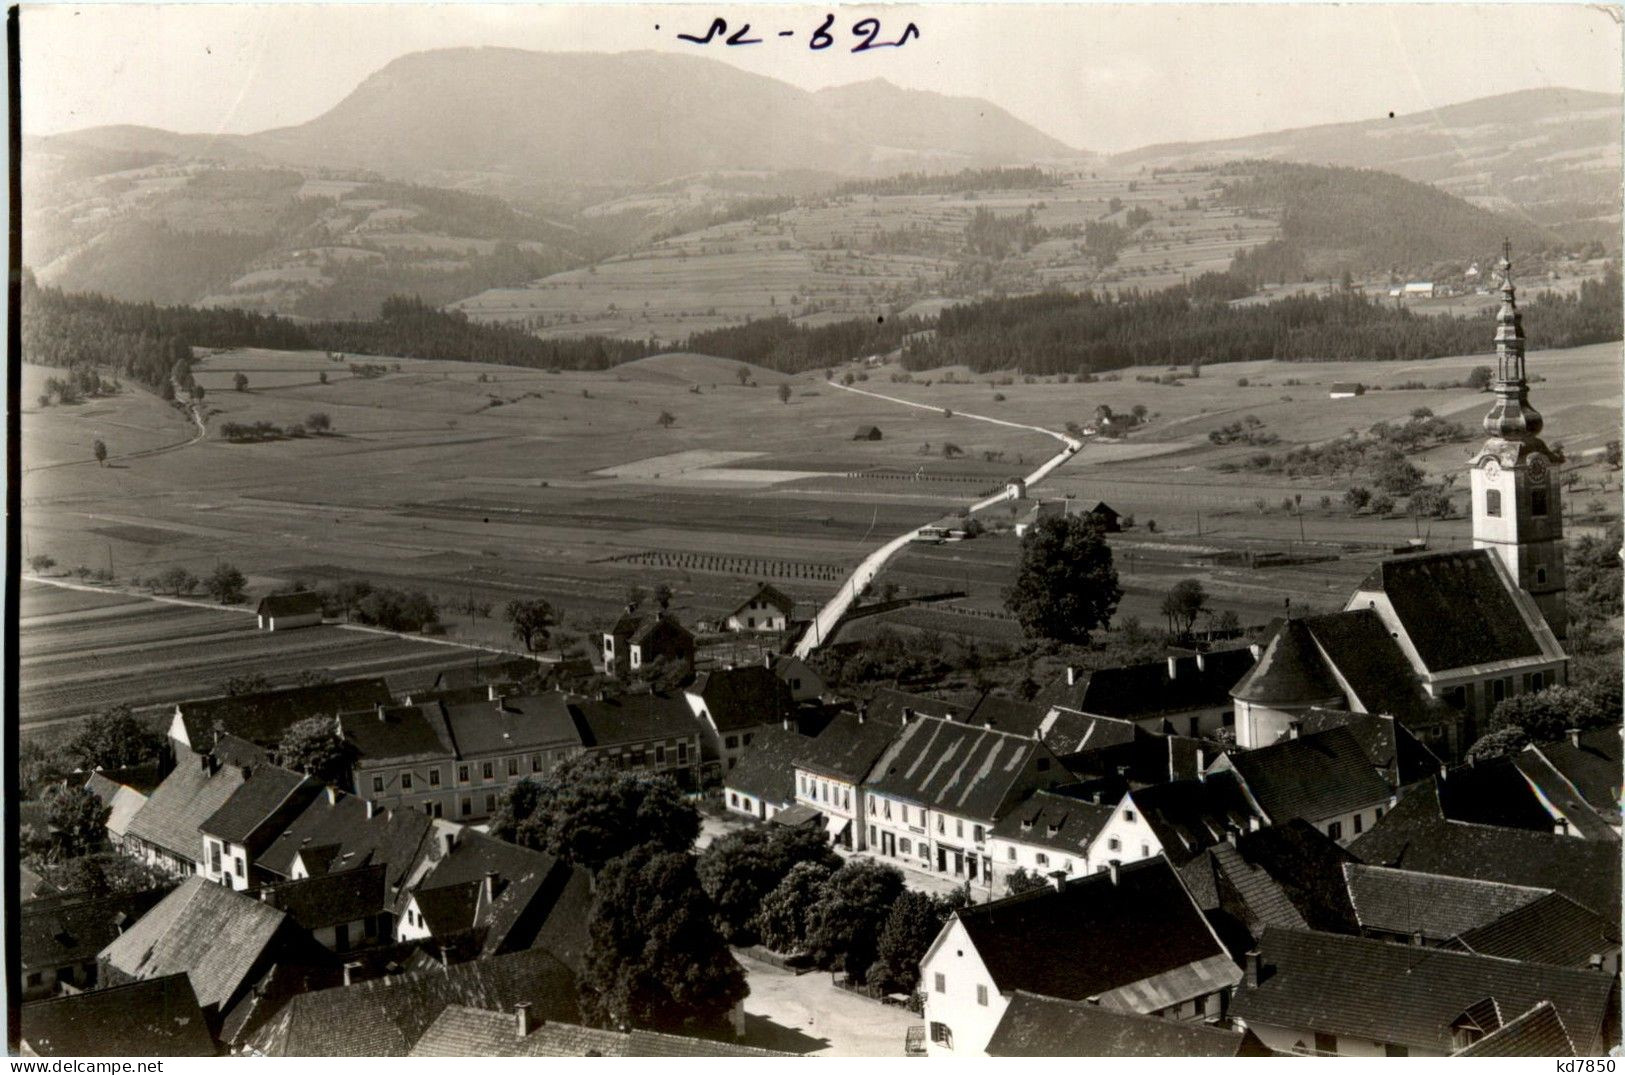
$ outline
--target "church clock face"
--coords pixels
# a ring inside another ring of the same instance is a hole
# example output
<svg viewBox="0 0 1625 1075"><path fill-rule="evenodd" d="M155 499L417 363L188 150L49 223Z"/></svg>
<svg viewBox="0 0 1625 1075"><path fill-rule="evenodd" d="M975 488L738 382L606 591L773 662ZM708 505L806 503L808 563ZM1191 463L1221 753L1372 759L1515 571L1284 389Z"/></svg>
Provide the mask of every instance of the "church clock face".
<svg viewBox="0 0 1625 1075"><path fill-rule="evenodd" d="M1490 459L1484 464L1484 472L1486 477L1491 480L1497 479L1500 474L1500 467L1497 461Z"/></svg>
<svg viewBox="0 0 1625 1075"><path fill-rule="evenodd" d="M1544 457L1536 455L1529 460L1528 470L1531 480L1536 484L1545 484L1549 474L1549 467Z"/></svg>

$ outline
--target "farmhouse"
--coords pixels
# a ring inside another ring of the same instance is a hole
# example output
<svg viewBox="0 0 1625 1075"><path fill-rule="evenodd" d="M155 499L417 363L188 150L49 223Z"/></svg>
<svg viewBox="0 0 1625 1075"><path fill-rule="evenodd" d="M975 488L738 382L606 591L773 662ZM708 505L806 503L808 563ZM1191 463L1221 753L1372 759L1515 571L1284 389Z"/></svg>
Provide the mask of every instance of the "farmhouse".
<svg viewBox="0 0 1625 1075"><path fill-rule="evenodd" d="M621 675L637 670L658 660L676 662L691 672L694 663L695 643L694 636L674 618L664 612L644 616L628 610L603 637L603 666L606 674Z"/></svg>
<svg viewBox="0 0 1625 1075"><path fill-rule="evenodd" d="M85 784L86 789L96 796L109 811L106 824L109 843L115 848L122 848L129 824L148 800L148 794L134 786L114 779L100 770L91 773Z"/></svg>
<svg viewBox="0 0 1625 1075"><path fill-rule="evenodd" d="M1101 500L1086 513L1097 521L1106 533L1118 533L1122 530L1121 516L1118 512Z"/></svg>
<svg viewBox="0 0 1625 1075"><path fill-rule="evenodd" d="M794 611L794 601L777 588L767 583L762 583L754 594L727 616L725 623L729 631L756 631L781 632L788 629Z"/></svg>
<svg viewBox="0 0 1625 1075"><path fill-rule="evenodd" d="M1166 657L1164 661L1091 671L1068 668L1063 677L1040 691L1034 700L1086 714L1133 722L1147 731L1174 733L1193 737L1210 735L1235 724L1235 704L1229 692L1255 663L1255 656L1249 647Z"/></svg>
<svg viewBox="0 0 1625 1075"><path fill-rule="evenodd" d="M865 778L902 729L906 718L882 704L839 713L812 742L804 744L793 760L795 804L818 812L833 842L853 851L874 847L864 823L866 794Z"/></svg>
<svg viewBox="0 0 1625 1075"><path fill-rule="evenodd" d="M728 810L762 820L769 820L796 802L796 760L813 740L791 729L769 726L756 731L754 741L736 765L726 773L723 783L724 804Z"/></svg>
<svg viewBox="0 0 1625 1075"><path fill-rule="evenodd" d="M382 809L358 797L328 790L316 797L263 852L256 865L270 881L300 880L382 863L386 869L386 883L392 888L403 884L430 852L435 823L425 814L412 811Z"/></svg>
<svg viewBox="0 0 1625 1075"><path fill-rule="evenodd" d="M263 597L256 609L259 629L271 631L318 625L323 622L322 602L319 596L312 591L282 594L274 594Z"/></svg>
<svg viewBox="0 0 1625 1075"><path fill-rule="evenodd" d="M261 853L323 789L320 782L296 772L269 765L252 767L243 783L198 827L203 842L200 873L207 879L240 891L253 887L260 880L252 868Z"/></svg>
<svg viewBox="0 0 1625 1075"><path fill-rule="evenodd" d="M1193 902L1172 866L1161 857L1126 866L1110 865L1106 871L959 911L948 920L920 964L930 1056L982 1056L1017 991L1065 1001L1093 1003L1104 1009L1200 1024L1207 1016L1221 1016L1240 972Z"/></svg>
<svg viewBox="0 0 1625 1075"><path fill-rule="evenodd" d="M1041 789L1009 812L992 827L989 843L994 889L1007 887L1009 877L1019 869L1042 878L1060 873L1069 878L1091 873L1089 855L1093 842L1114 812L1114 806L1070 797Z"/></svg>
<svg viewBox="0 0 1625 1075"><path fill-rule="evenodd" d="M316 942L329 951L340 953L391 942L395 939L385 865L371 864L330 874L261 886L255 894L268 905L284 912L300 927L310 933Z"/></svg>
<svg viewBox="0 0 1625 1075"><path fill-rule="evenodd" d="M876 425L863 425L858 428L852 439L858 441L880 441L882 438L882 432Z"/></svg>
<svg viewBox="0 0 1625 1075"><path fill-rule="evenodd" d="M171 876L185 878L201 871L204 847L200 833L202 824L215 813L248 778L243 766L223 765L214 754L184 757L129 821L123 844L124 853Z"/></svg>
<svg viewBox="0 0 1625 1075"><path fill-rule="evenodd" d="M586 750L580 729L564 693L552 692L540 695L520 696L449 706L438 712L427 706L425 716L436 739L421 738L425 759L404 767L392 778L384 774L384 794L417 794L417 789L428 788L420 800L427 812L464 821L488 817L509 785L548 773L560 762ZM441 772L434 746L440 732L435 717L444 715L445 737L453 749L455 765L447 764ZM378 773L371 777L373 787L360 792L371 797L377 794Z"/></svg>
<svg viewBox="0 0 1625 1075"><path fill-rule="evenodd" d="M762 727L776 727L794 719L796 707L789 687L763 664L702 672L684 694L702 731L702 756L707 767L724 774L734 767Z"/></svg>
<svg viewBox="0 0 1625 1075"><path fill-rule="evenodd" d="M1403 870L1351 861L1342 867L1359 934L1368 938L1435 947L1447 945L1462 934L1493 922L1552 893L1547 889Z"/></svg>
<svg viewBox="0 0 1625 1075"><path fill-rule="evenodd" d="M394 704L389 688L383 678L365 678L338 682L286 688L241 695L177 703L169 728L169 737L178 761L188 752L203 753L214 749L219 736L230 734L263 748L275 748L288 728L300 720L315 716L336 716L341 713Z"/></svg>
<svg viewBox="0 0 1625 1075"><path fill-rule="evenodd" d="M1210 775L1232 771L1266 823L1279 824L1292 819L1303 819L1338 843L1350 842L1381 818L1394 801L1394 791L1373 766L1360 744L1346 727L1337 727L1309 736L1293 735L1270 746L1223 755L1210 766Z"/></svg>
<svg viewBox="0 0 1625 1075"><path fill-rule="evenodd" d="M571 698L570 710L588 753L606 759L612 767L669 776L687 791L700 787L701 746L700 728L685 697L680 694L650 693L603 699Z"/></svg>
<svg viewBox="0 0 1625 1075"><path fill-rule="evenodd" d="M1569 738L1554 743L1534 744L1514 757L1514 763L1549 812L1579 827L1593 813L1618 834L1621 828L1621 816L1622 740L1619 728L1605 728L1585 732L1571 731Z"/></svg>
<svg viewBox="0 0 1625 1075"><path fill-rule="evenodd" d="M1263 823L1259 812L1233 774L1220 772L1198 779L1171 781L1127 791L1119 800L1091 846L1090 861L1095 869L1110 861L1132 862L1163 855L1177 866L1234 834L1256 829Z"/></svg>
<svg viewBox="0 0 1625 1075"><path fill-rule="evenodd" d="M1023 536L1037 523L1048 518L1059 518L1067 514L1067 501L1058 499L1031 500L1023 498L1012 502L1011 508L1014 532L1018 538Z"/></svg>

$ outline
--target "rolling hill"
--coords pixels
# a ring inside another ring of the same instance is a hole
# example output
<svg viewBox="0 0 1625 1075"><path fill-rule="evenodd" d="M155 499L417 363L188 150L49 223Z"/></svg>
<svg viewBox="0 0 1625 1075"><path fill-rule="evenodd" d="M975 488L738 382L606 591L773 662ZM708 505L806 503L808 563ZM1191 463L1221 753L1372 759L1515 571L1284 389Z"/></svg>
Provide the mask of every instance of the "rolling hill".
<svg viewBox="0 0 1625 1075"><path fill-rule="evenodd" d="M1430 184L1482 206L1526 213L1533 221L1550 225L1592 221L1617 224L1620 218L1622 100L1621 96L1553 87L1482 98L1414 114L1294 129L1210 142L1154 145L1110 157L1114 167L1186 167L1249 158L1378 169Z"/></svg>

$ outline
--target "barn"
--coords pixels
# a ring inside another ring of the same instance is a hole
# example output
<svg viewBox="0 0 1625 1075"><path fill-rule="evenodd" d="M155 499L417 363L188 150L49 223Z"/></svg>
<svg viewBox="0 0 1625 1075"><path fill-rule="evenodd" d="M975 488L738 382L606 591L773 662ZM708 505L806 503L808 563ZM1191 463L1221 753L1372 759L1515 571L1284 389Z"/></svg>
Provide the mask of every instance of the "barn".
<svg viewBox="0 0 1625 1075"><path fill-rule="evenodd" d="M323 622L322 602L317 594L310 592L267 595L256 608L259 629L272 631L319 625Z"/></svg>
<svg viewBox="0 0 1625 1075"><path fill-rule="evenodd" d="M852 440L865 441L878 441L882 440L882 433L877 426L871 425L859 426Z"/></svg>

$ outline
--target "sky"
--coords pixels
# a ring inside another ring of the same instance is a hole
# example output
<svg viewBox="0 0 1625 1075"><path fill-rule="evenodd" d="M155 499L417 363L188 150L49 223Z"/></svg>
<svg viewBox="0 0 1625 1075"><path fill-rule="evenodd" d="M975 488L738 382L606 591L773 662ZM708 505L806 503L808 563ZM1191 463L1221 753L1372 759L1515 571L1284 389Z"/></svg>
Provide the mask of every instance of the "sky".
<svg viewBox="0 0 1625 1075"><path fill-rule="evenodd" d="M700 54L809 89L879 77L908 88L985 98L1075 148L1112 152L1167 141L1212 139L1322 123L1370 119L1544 85L1621 92L1622 36L1615 10L1563 4L1024 5L1008 4L810 8L785 4L697 6L471 4L94 4L50 4L23 6L21 65L24 134L39 135L108 124L139 124L186 132L245 133L304 122L332 107L369 75L400 55L439 47L493 45L548 51L667 51ZM806 43L828 10L836 12L838 41L851 42L850 24L869 14L882 20L881 40L893 40L911 20L920 36L900 48L852 53L847 46L812 52ZM739 47L685 43L676 33L701 34L715 15L728 19L730 34L747 20L762 44Z"/></svg>

